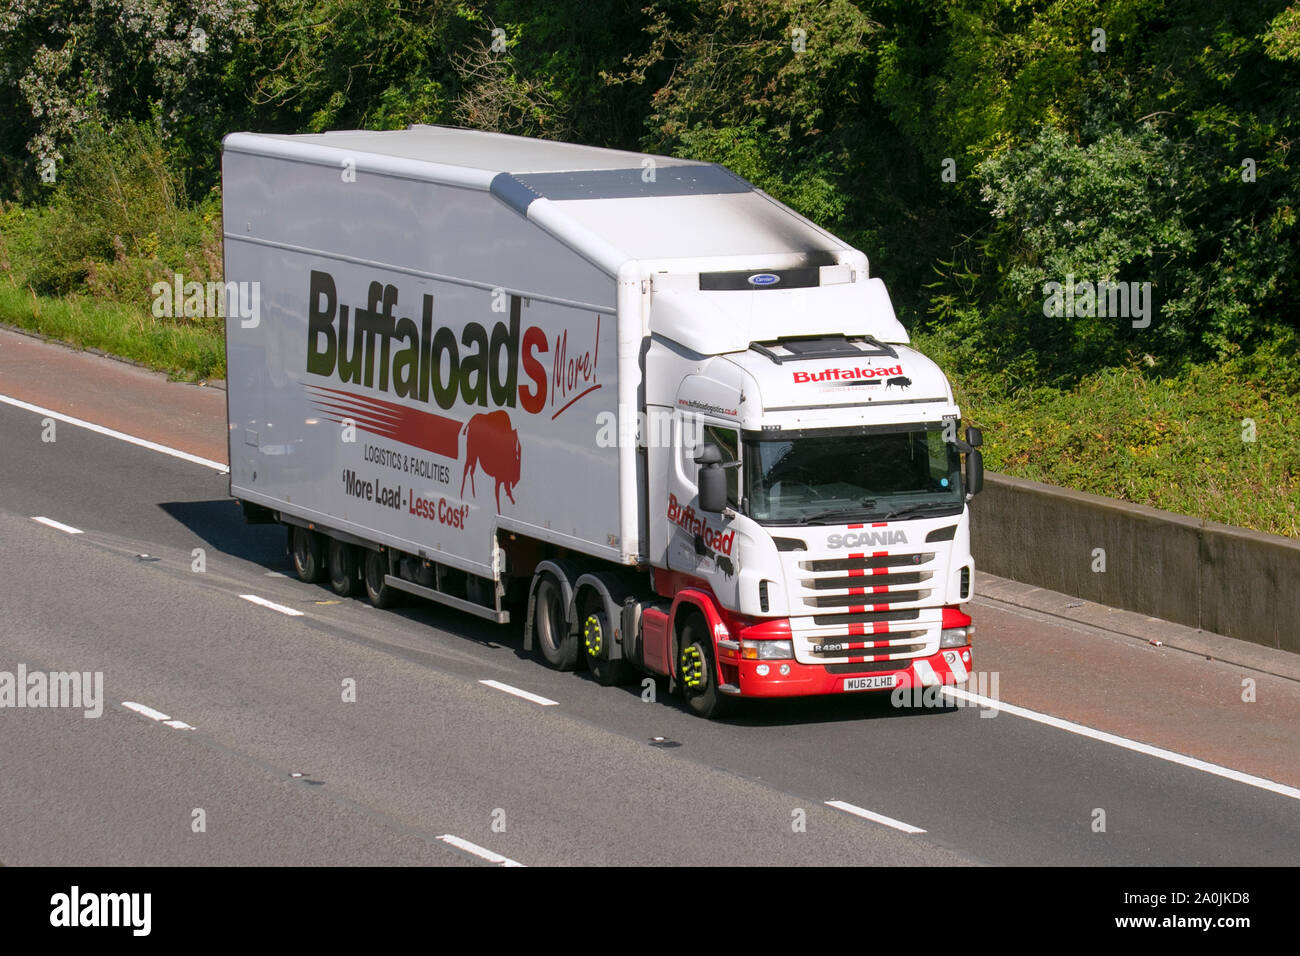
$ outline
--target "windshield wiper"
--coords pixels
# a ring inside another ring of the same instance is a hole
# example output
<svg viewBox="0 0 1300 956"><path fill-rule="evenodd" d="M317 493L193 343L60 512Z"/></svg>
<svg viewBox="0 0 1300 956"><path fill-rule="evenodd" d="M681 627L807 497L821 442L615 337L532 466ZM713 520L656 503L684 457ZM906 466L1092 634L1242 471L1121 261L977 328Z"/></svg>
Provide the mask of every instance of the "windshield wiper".
<svg viewBox="0 0 1300 956"><path fill-rule="evenodd" d="M866 506L855 509L836 509L819 512L809 515L803 515L795 520L799 523L807 523L834 518L843 518L846 522L855 518L875 517L875 512L871 509L875 504L875 500L861 503Z"/></svg>
<svg viewBox="0 0 1300 956"><path fill-rule="evenodd" d="M918 502L902 506L887 513L881 520L888 520L898 516L915 513L921 511L935 509L944 509L957 506L942 503L932 502Z"/></svg>

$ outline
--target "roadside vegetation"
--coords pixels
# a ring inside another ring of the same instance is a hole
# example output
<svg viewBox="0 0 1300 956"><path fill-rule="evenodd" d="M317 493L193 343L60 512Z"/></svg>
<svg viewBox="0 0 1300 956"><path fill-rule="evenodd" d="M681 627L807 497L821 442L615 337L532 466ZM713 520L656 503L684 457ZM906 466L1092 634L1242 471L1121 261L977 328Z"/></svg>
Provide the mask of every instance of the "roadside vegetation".
<svg viewBox="0 0 1300 956"><path fill-rule="evenodd" d="M146 125L125 122L111 133L87 123L69 145L62 175L44 203L6 203L0 210L0 321L84 348L103 350L185 379L224 378L224 326L220 316L155 316L154 289L159 281L171 288L176 274L202 283L221 276L220 203L215 190L195 201L187 197L155 131Z"/></svg>
<svg viewBox="0 0 1300 956"><path fill-rule="evenodd" d="M154 314L155 283L220 280L219 139L228 131L309 132L342 128L394 129L418 122L459 125L721 162L867 252L909 330L951 375L968 418L985 430L989 466L1007 473L1283 535L1300 536L1300 286L1297 214L1300 204L1300 4L1276 0L1200 5L1163 0L934 0L645 0L644 4L330 0L110 0L92 8L14 0L0 25L0 321L133 359L185 379L225 376L221 318ZM1082 291L1123 282L1127 312L1105 315ZM1053 311L1048 289L1078 284L1082 294Z"/></svg>
<svg viewBox="0 0 1300 956"><path fill-rule="evenodd" d="M984 429L986 467L999 472L1237 526L1300 538L1300 445L1294 440L1300 417L1300 390L1254 362L1238 359L1195 367L1173 375L1157 373L1143 363L1100 369L1067 388L1047 385L1008 392L996 375L952 375L954 387L965 418ZM913 340L944 366L944 342L923 334Z"/></svg>

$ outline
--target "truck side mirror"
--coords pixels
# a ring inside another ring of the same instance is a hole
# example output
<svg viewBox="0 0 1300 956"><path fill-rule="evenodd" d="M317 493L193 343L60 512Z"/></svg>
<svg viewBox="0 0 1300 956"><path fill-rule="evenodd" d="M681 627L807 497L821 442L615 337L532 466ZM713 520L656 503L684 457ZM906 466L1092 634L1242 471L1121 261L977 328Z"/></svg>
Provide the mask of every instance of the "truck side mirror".
<svg viewBox="0 0 1300 956"><path fill-rule="evenodd" d="M966 434L967 443L973 448L979 448L982 444L982 434L979 428L972 427L968 427Z"/></svg>
<svg viewBox="0 0 1300 956"><path fill-rule="evenodd" d="M722 455L720 450L714 443L705 443L694 461L700 465L698 474L699 506L702 511L713 513L721 513L727 506L727 487L726 474L722 464Z"/></svg>
<svg viewBox="0 0 1300 956"><path fill-rule="evenodd" d="M967 494L971 496L977 494L982 490L984 474L982 458L982 453L978 450L972 450L966 454L966 486Z"/></svg>

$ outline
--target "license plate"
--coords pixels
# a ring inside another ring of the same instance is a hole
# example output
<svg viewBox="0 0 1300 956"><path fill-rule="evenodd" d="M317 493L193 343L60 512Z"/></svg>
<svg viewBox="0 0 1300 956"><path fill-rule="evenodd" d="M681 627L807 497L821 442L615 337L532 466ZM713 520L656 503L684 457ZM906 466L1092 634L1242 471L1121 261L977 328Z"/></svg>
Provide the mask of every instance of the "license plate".
<svg viewBox="0 0 1300 956"><path fill-rule="evenodd" d="M843 692L853 691L891 689L895 686L899 679L899 675L895 674L852 678L845 678L843 684Z"/></svg>

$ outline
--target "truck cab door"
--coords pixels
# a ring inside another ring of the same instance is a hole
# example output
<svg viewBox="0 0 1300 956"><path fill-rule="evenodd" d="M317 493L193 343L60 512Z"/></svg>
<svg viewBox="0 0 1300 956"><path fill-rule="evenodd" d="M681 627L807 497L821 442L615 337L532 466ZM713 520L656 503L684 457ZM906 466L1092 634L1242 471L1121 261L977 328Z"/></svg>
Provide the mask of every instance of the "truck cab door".
<svg viewBox="0 0 1300 956"><path fill-rule="evenodd" d="M736 546L737 534L724 514L702 512L699 506L697 455L705 443L713 443L722 454L727 482L727 500L730 508L739 508L740 496L740 433L734 426L709 423L683 416L677 416L674 427L673 472L670 476L668 509L669 539L667 558L669 568L703 578L709 582L715 594L722 598L734 590L738 550Z"/></svg>

